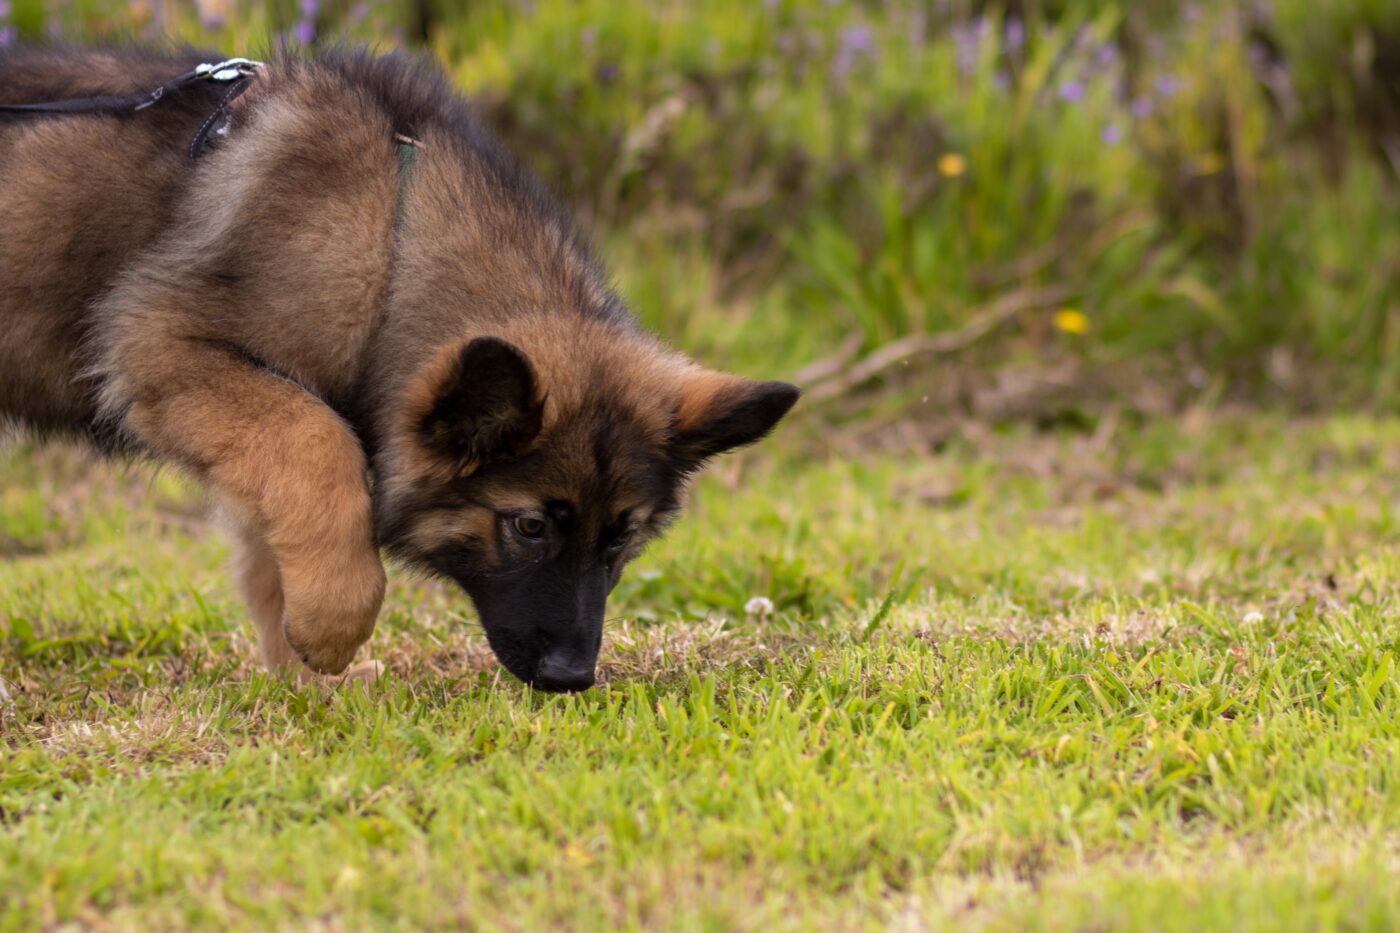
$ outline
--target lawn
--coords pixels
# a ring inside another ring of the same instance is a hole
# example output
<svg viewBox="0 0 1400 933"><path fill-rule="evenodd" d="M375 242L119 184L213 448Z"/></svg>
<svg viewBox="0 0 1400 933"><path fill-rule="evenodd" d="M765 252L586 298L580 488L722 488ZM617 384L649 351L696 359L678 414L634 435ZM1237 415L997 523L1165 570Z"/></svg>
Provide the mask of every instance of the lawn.
<svg viewBox="0 0 1400 933"><path fill-rule="evenodd" d="M498 670L463 595L398 571L369 653L390 668L378 685L294 689L257 671L249 629L228 579L226 543L177 475L94 463L76 451L9 446L0 461L0 928L302 927L851 928L1393 928L1400 920L1400 738L1393 721L1397 704L1395 579L1400 575L1400 421L1197 412L1149 422L1107 416L1075 433L966 426L932 454L820 436L809 420L703 479L686 518L631 569L614 602L599 687L577 697L535 694Z"/></svg>
<svg viewBox="0 0 1400 933"><path fill-rule="evenodd" d="M398 570L367 655L389 671L377 684L291 686L259 672L249 625L229 581L227 543L180 475L0 438L0 930L245 928L1090 929L1400 928L1400 732L1394 728L1400 540L1400 97L1400 4L1383 0L940 2L560 0L0 0L0 50L16 42L180 41L249 57L349 40L430 55L595 236L641 322L706 364L814 390L771 442L718 464L696 487L686 518L632 567L613 598L598 688L565 698L531 692L496 666L464 595Z"/></svg>

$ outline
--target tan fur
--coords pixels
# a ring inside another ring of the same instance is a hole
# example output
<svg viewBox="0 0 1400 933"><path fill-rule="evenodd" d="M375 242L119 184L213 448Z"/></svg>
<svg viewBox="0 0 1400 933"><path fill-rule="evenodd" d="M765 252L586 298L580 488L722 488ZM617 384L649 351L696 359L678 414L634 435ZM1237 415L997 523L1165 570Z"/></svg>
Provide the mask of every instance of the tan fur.
<svg viewBox="0 0 1400 933"><path fill-rule="evenodd" d="M726 397L738 391L743 387L745 380L730 374L694 367L686 373L681 381L681 392L674 419L674 428L681 431L691 429L705 422Z"/></svg>
<svg viewBox="0 0 1400 933"><path fill-rule="evenodd" d="M236 531L238 550L236 557L236 578L259 634L260 648L265 666L271 671L294 674L301 666L300 658L285 637L282 626L284 603L280 574L276 557L258 532L248 527L238 527Z"/></svg>
<svg viewBox="0 0 1400 933"><path fill-rule="evenodd" d="M475 535L489 545L495 545L495 511L478 508L454 508L430 512L420 518L411 531L413 546L424 552L429 552L445 546L454 541ZM501 499L495 504L498 510L509 508L533 508L538 506L538 500L533 497L516 497L510 500Z"/></svg>

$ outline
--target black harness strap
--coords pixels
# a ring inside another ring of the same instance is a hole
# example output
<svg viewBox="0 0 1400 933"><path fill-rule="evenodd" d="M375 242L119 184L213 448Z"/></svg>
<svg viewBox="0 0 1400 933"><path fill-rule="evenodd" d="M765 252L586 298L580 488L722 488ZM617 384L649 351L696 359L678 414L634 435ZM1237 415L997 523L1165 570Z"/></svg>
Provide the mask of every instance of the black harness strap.
<svg viewBox="0 0 1400 933"><path fill-rule="evenodd" d="M197 158L210 136L222 133L227 127L229 106L246 88L250 79L256 74L262 63L242 58L234 58L215 64L204 63L152 90L126 95L95 96L47 102L12 104L0 103L0 113L33 114L134 114L198 84L213 82L227 85L227 91L196 133L188 152L189 159Z"/></svg>
<svg viewBox="0 0 1400 933"><path fill-rule="evenodd" d="M201 154L210 135L220 136L226 133L230 117L229 106L249 85L249 76L244 76L231 82L227 90L216 107L203 122L193 138L187 152L187 157L192 161Z"/></svg>
<svg viewBox="0 0 1400 933"><path fill-rule="evenodd" d="M243 58L234 58L215 64L204 63L150 91L124 95L93 96L46 102L12 104L0 103L0 114L135 114L204 81L225 84L227 88L215 108L200 125L187 151L188 158L193 161L201 154L210 136L223 135L228 125L230 104L243 92L263 63ZM397 132L393 137L398 156L399 178L395 227L401 226L406 200L406 191L415 169L418 151L424 145L420 140Z"/></svg>

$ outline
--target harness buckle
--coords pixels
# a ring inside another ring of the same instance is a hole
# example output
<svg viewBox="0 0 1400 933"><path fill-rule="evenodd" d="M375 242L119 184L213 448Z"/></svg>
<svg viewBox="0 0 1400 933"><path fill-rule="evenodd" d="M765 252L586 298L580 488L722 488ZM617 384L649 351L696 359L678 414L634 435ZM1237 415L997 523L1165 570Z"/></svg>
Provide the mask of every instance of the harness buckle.
<svg viewBox="0 0 1400 933"><path fill-rule="evenodd" d="M196 79L206 79L218 82L227 82L253 76L259 68L264 67L262 62L245 58L232 58L215 64L205 63L197 65L194 71Z"/></svg>

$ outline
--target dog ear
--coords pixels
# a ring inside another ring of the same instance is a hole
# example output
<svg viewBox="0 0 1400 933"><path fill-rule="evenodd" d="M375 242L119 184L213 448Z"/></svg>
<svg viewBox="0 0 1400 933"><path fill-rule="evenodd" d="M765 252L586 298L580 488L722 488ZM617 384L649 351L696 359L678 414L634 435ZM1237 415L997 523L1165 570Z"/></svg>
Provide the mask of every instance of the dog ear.
<svg viewBox="0 0 1400 933"><path fill-rule="evenodd" d="M795 404L801 393L797 387L783 382L758 382L728 374L699 369L685 378L672 433L670 456L679 468L687 472L697 470L711 457L737 447L753 443L767 435Z"/></svg>
<svg viewBox="0 0 1400 933"><path fill-rule="evenodd" d="M522 453L540 433L543 415L543 403L531 363L517 347L499 338L485 337L472 340L461 349L438 386L432 405L420 426L425 445L439 454L472 466Z"/></svg>

